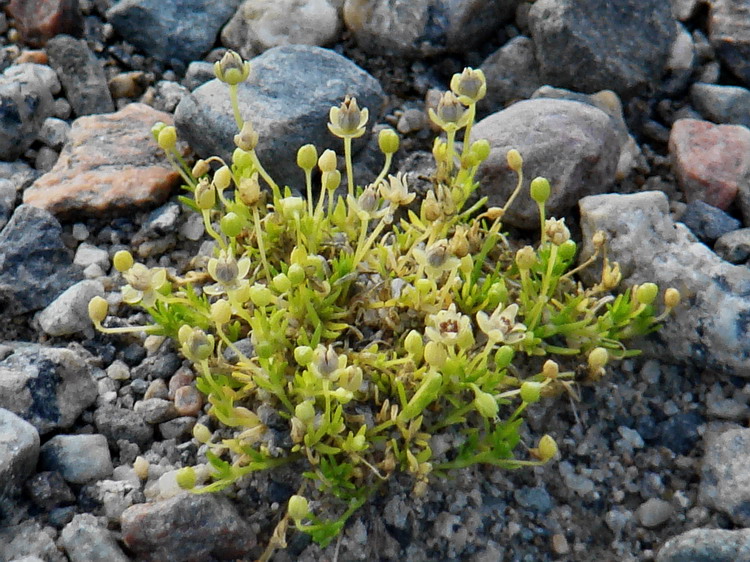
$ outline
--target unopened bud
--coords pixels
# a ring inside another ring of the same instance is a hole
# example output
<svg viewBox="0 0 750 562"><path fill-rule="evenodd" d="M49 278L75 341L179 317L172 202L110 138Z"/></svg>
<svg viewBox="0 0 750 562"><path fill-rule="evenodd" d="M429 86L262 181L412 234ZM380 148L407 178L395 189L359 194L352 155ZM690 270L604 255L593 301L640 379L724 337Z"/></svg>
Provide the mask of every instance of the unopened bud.
<svg viewBox="0 0 750 562"><path fill-rule="evenodd" d="M679 305L681 298L680 292L674 288L668 288L665 292L664 296L664 300L665 306L671 309Z"/></svg>
<svg viewBox="0 0 750 562"><path fill-rule="evenodd" d="M546 434L540 439L537 448L538 456L541 461L546 462L550 460L556 456L559 450L556 442L550 435Z"/></svg>
<svg viewBox="0 0 750 562"><path fill-rule="evenodd" d="M199 159L193 167L191 172L194 177L198 178L205 175L210 171L210 167L209 163L205 160Z"/></svg>
<svg viewBox="0 0 750 562"><path fill-rule="evenodd" d="M523 164L523 159L519 151L515 149L510 149L507 154L507 162L511 170L515 172L519 172L522 168Z"/></svg>
<svg viewBox="0 0 750 562"><path fill-rule="evenodd" d="M330 149L326 149L323 153L318 160L318 166L322 172L333 172L336 168L337 164L337 160L336 153Z"/></svg>
<svg viewBox="0 0 750 562"><path fill-rule="evenodd" d="M533 247L527 245L517 251L515 258L516 264L520 270L527 270L534 266L537 262L537 256L535 251Z"/></svg>
<svg viewBox="0 0 750 562"><path fill-rule="evenodd" d="M195 469L192 467L183 467L177 471L175 476L175 480L178 486L183 489L188 490L192 489L195 487L197 479Z"/></svg>
<svg viewBox="0 0 750 562"><path fill-rule="evenodd" d="M214 207L216 200L216 192L215 187L204 178L197 185L194 194L195 202L199 209L204 210L209 210Z"/></svg>
<svg viewBox="0 0 750 562"><path fill-rule="evenodd" d="M116 252L113 258L113 265L118 272L125 272L129 270L133 266L134 262L133 256L129 251L125 250L121 250Z"/></svg>
<svg viewBox="0 0 750 562"><path fill-rule="evenodd" d="M540 204L546 203L550 195L551 189L549 181L545 178L541 177L537 177L530 183L530 194L533 200Z"/></svg>
<svg viewBox="0 0 750 562"><path fill-rule="evenodd" d="M296 522L298 522L305 518L309 515L309 505L308 501L304 496L298 495L294 495L290 497L288 504L288 515Z"/></svg>
<svg viewBox="0 0 750 562"><path fill-rule="evenodd" d="M522 383L520 390L520 396L523 401L529 403L533 403L539 401L541 396L542 384L538 382L532 381L526 381Z"/></svg>
<svg viewBox="0 0 750 562"><path fill-rule="evenodd" d="M108 314L108 304L106 300L100 296L95 296L89 301L88 310L89 317L93 323L97 325L102 323Z"/></svg>
<svg viewBox="0 0 750 562"><path fill-rule="evenodd" d="M393 154L398 150L400 142L398 134L393 129L387 128L380 131L378 135L378 144L381 151L385 154Z"/></svg>
<svg viewBox="0 0 750 562"><path fill-rule="evenodd" d="M318 158L316 147L312 144L308 144L301 146L297 153L297 165L305 171L311 171L316 165Z"/></svg>
<svg viewBox="0 0 750 562"><path fill-rule="evenodd" d="M174 126L165 126L159 131L157 141L160 147L164 150L168 152L174 150L176 146L177 139L177 135L176 130Z"/></svg>
<svg viewBox="0 0 750 562"><path fill-rule="evenodd" d="M641 285L636 289L636 293L635 295L638 302L642 304L647 305L651 304L655 299L658 293L658 287L656 284L649 282Z"/></svg>

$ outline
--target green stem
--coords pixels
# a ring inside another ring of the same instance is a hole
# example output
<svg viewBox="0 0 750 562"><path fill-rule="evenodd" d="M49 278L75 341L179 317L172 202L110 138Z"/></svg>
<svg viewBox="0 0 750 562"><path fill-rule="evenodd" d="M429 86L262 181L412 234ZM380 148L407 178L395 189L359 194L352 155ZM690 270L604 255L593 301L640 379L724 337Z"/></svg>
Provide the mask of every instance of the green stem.
<svg viewBox="0 0 750 562"><path fill-rule="evenodd" d="M352 138L348 136L344 138L344 147L346 167L347 178L348 188L348 194L353 197L354 194L354 185L353 172L351 148L352 144Z"/></svg>
<svg viewBox="0 0 750 562"><path fill-rule="evenodd" d="M244 123L240 113L238 98L238 84L229 85L229 93L235 121L239 130L242 130L243 124Z"/></svg>
<svg viewBox="0 0 750 562"><path fill-rule="evenodd" d="M220 234L214 229L211 223L210 217L210 213L208 209L202 209L201 211L204 222L205 228L207 233L219 243L221 249L226 249L227 245Z"/></svg>
<svg viewBox="0 0 750 562"><path fill-rule="evenodd" d="M255 205L252 210L256 237L260 254L261 260L266 278L269 284L271 283L271 275L267 260L264 244L258 209Z"/></svg>
<svg viewBox="0 0 750 562"><path fill-rule="evenodd" d="M384 179L390 168L392 160L392 153L386 153L385 156L385 160L384 165L381 171L373 183L373 184L377 186Z"/></svg>
<svg viewBox="0 0 750 562"><path fill-rule="evenodd" d="M462 157L463 158L467 155L470 147L471 142L470 138L471 132L472 127L476 112L476 103L471 103L468 108L469 114L469 118L465 129L463 142Z"/></svg>

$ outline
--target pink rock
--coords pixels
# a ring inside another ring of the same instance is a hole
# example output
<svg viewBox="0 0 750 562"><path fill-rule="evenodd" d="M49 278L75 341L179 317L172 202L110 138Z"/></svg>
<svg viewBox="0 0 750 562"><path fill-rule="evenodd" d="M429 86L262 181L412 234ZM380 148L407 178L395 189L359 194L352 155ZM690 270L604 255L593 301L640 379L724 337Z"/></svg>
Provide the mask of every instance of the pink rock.
<svg viewBox="0 0 750 562"><path fill-rule="evenodd" d="M700 200L724 210L733 202L742 184L750 180L750 129L737 125L716 125L706 121L690 119L682 119L675 122L672 128L669 141L669 149L672 159L672 165L679 184L688 202Z"/></svg>
<svg viewBox="0 0 750 562"><path fill-rule="evenodd" d="M79 0L12 0L7 8L8 13L15 21L15 26L19 33L22 41L30 46L39 47L44 45L48 39L62 33L77 36L81 35L83 28L83 18L79 8Z"/></svg>
<svg viewBox="0 0 750 562"><path fill-rule="evenodd" d="M203 405L203 395L193 386L183 386L175 390L174 397L174 404L177 411L181 416L198 416Z"/></svg>
<svg viewBox="0 0 750 562"><path fill-rule="evenodd" d="M65 218L130 212L134 207L155 206L163 202L180 180L179 174L173 169L151 135L150 130L153 124L159 121L172 124L172 116L142 104L131 104L116 113L80 117L74 121L68 140L52 170L39 178L24 192L24 203L43 208L56 215Z"/></svg>

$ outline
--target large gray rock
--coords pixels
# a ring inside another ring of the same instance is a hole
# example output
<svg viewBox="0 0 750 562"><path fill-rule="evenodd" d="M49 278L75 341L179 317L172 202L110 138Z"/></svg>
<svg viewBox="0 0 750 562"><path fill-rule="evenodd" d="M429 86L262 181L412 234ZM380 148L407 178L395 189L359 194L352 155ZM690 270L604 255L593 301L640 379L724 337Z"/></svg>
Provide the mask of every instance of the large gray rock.
<svg viewBox="0 0 750 562"><path fill-rule="evenodd" d="M750 529L729 530L719 529L693 529L668 540L659 551L656 558L656 562L737 562L750 560Z"/></svg>
<svg viewBox="0 0 750 562"><path fill-rule="evenodd" d="M695 83L690 90L691 100L694 106L701 114L705 118L719 124L735 124L750 127L750 90L741 87L701 83Z"/></svg>
<svg viewBox="0 0 750 562"><path fill-rule="evenodd" d="M299 147L307 143L315 143L320 153L328 147L342 153L342 141L327 130L330 106L341 104L346 94L356 96L359 108L366 107L370 110L370 127L380 113L384 100L384 93L377 80L343 56L319 47L297 45L273 48L253 60L250 78L239 86L239 103L243 117L251 121L260 138L257 150L261 162L278 183L300 183L304 176L296 164L296 153ZM196 89L192 94L183 98L176 110L175 119L179 134L202 157L217 155L229 161L234 148L233 138L237 131L231 107L227 85L217 80L212 80Z"/></svg>
<svg viewBox="0 0 750 562"><path fill-rule="evenodd" d="M119 547L112 533L105 527L101 526L96 518L89 514L81 514L75 516L71 522L61 531L61 543L72 562L128 562L128 558Z"/></svg>
<svg viewBox="0 0 750 562"><path fill-rule="evenodd" d="M11 411L32 424L42 434L57 429L63 429L71 426L82 411L95 401L97 394L96 383L90 372L89 364L78 354L68 349L44 347L36 344L18 344L12 354L0 362L0 407Z"/></svg>
<svg viewBox="0 0 750 562"><path fill-rule="evenodd" d="M84 280L73 285L65 291L39 314L38 319L41 327L48 335L59 336L82 332L89 332L93 336L92 324L88 314L88 304L94 296L104 297L105 293L102 283L97 280Z"/></svg>
<svg viewBox="0 0 750 562"><path fill-rule="evenodd" d="M502 111L491 115L476 124L472 132L472 139L488 139L492 149L490 156L480 167L477 178L480 183L479 195L489 197L488 205L503 206L516 186L516 175L509 168L506 157L508 150L515 148L522 154L524 178L546 177L551 183L551 194L546 206L548 216L563 216L584 196L606 191L613 183L620 152L617 135L607 114L591 105L566 100L539 99L519 102ZM538 205L530 198L526 185L504 217L504 223L531 230L539 225Z"/></svg>
<svg viewBox="0 0 750 562"><path fill-rule="evenodd" d="M345 23L360 47L368 53L379 55L415 57L428 56L450 52L466 52L495 34L502 23L513 18L519 0L346 0L343 11Z"/></svg>
<svg viewBox="0 0 750 562"><path fill-rule="evenodd" d="M630 94L643 85L658 83L669 55L676 29L669 2L657 0L537 0L529 11L529 22L542 77L548 84L588 92L611 89L621 95Z"/></svg>
<svg viewBox="0 0 750 562"><path fill-rule="evenodd" d="M701 479L698 498L700 504L727 514L735 524L741 527L750 527L750 467L746 461L750 453L750 428L729 429L721 434L712 433L707 437L701 472Z"/></svg>
<svg viewBox="0 0 750 562"><path fill-rule="evenodd" d="M524 36L517 36L485 59L480 67L486 76L487 84L487 93L485 98L479 102L479 109L491 112L498 111L511 102L529 98L543 83L539 75L539 68L535 57L533 40Z"/></svg>
<svg viewBox="0 0 750 562"><path fill-rule="evenodd" d="M57 435L47 441L41 449L41 464L45 470L56 471L60 473L66 481L76 484L83 484L95 480L100 480L108 477L112 474L113 466L106 437L99 434L86 434L82 435Z"/></svg>
<svg viewBox="0 0 750 562"><path fill-rule="evenodd" d="M0 233L0 314L21 314L48 306L61 293L82 278L81 269L72 263L72 254L65 246L61 238L62 230L58 221L48 211L27 205L20 205L15 211L6 225Z"/></svg>
<svg viewBox="0 0 750 562"><path fill-rule="evenodd" d="M710 5L710 12L708 25L709 31L709 38L720 59L745 85L750 86L750 0L711 0Z"/></svg>
<svg viewBox="0 0 750 562"><path fill-rule="evenodd" d="M35 470L39 453L40 439L37 430L30 424L9 410L0 408L0 500L18 492L22 484Z"/></svg>
<svg viewBox="0 0 750 562"><path fill-rule="evenodd" d="M240 0L224 0L219 2L212 0L173 0L166 2L159 0L121 0L106 12L107 19L121 36L134 45L162 62L186 64L199 59L213 46L220 28L232 16Z"/></svg>
<svg viewBox="0 0 750 562"><path fill-rule="evenodd" d="M626 195L611 194L587 197L580 202L582 235L584 243L580 259L585 259L592 254L591 238L596 231L603 230L608 236L607 248L609 259L620 264L624 286L649 282L656 282L662 290L673 286L682 292L682 302L665 321L662 329L638 344L641 348L660 357L737 376L750 377L750 298L750 270L727 263L694 237L686 226L670 219L668 200L664 193L655 191ZM599 274L594 265L586 271L590 281Z"/></svg>

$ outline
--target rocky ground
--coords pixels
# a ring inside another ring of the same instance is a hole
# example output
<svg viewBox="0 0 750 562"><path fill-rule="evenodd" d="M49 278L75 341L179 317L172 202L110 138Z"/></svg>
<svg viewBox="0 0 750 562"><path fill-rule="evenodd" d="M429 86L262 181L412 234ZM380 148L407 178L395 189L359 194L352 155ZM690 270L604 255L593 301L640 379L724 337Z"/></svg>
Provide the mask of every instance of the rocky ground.
<svg viewBox="0 0 750 562"><path fill-rule="evenodd" d="M512 186L504 155L511 146L523 153L527 177L545 175L553 184L550 214L566 217L582 241L601 228L610 234L610 258L621 263L625 285L649 281L681 289L684 303L660 332L643 342L645 356L620 363L598 386L580 388L581 398L545 402L530 410L524 433L528 440L548 432L560 443L560 459L543 467L517 472L478 468L432 484L425 498L413 498L409 479L393 481L352 519L339 541L322 550L297 532L273 560L446 560L497 561L581 560L750 561L750 429L750 270L750 1L574 0L223 0L11 0L0 17L0 356L0 561L230 560L260 557L298 477L292 470L257 475L224 494L201 496L178 493L173 473L202 454L189 434L195 422L208 420L191 371L171 342L155 337L111 337L93 333L85 308L94 295L106 296L115 322L145 323L145 318L120 302L120 275L109 266L114 252L128 248L143 262L183 271L194 256L209 254L200 218L177 202L179 179L149 136L154 121L175 122L181 136L199 156L228 153L234 128L225 87L213 80L212 64L229 47L252 59L253 73L239 98L260 135L259 155L281 182L299 184L293 154L302 143L339 148L325 128L329 108L350 93L370 109L373 127L394 126L403 136L397 166L417 183L435 133L425 115L454 73L467 66L483 68L489 84L474 136L490 140L494 152L482 168L483 194L502 203ZM534 227L531 200L520 198L506 224L521 237ZM374 134L357 148L360 178L380 166Z"/></svg>

